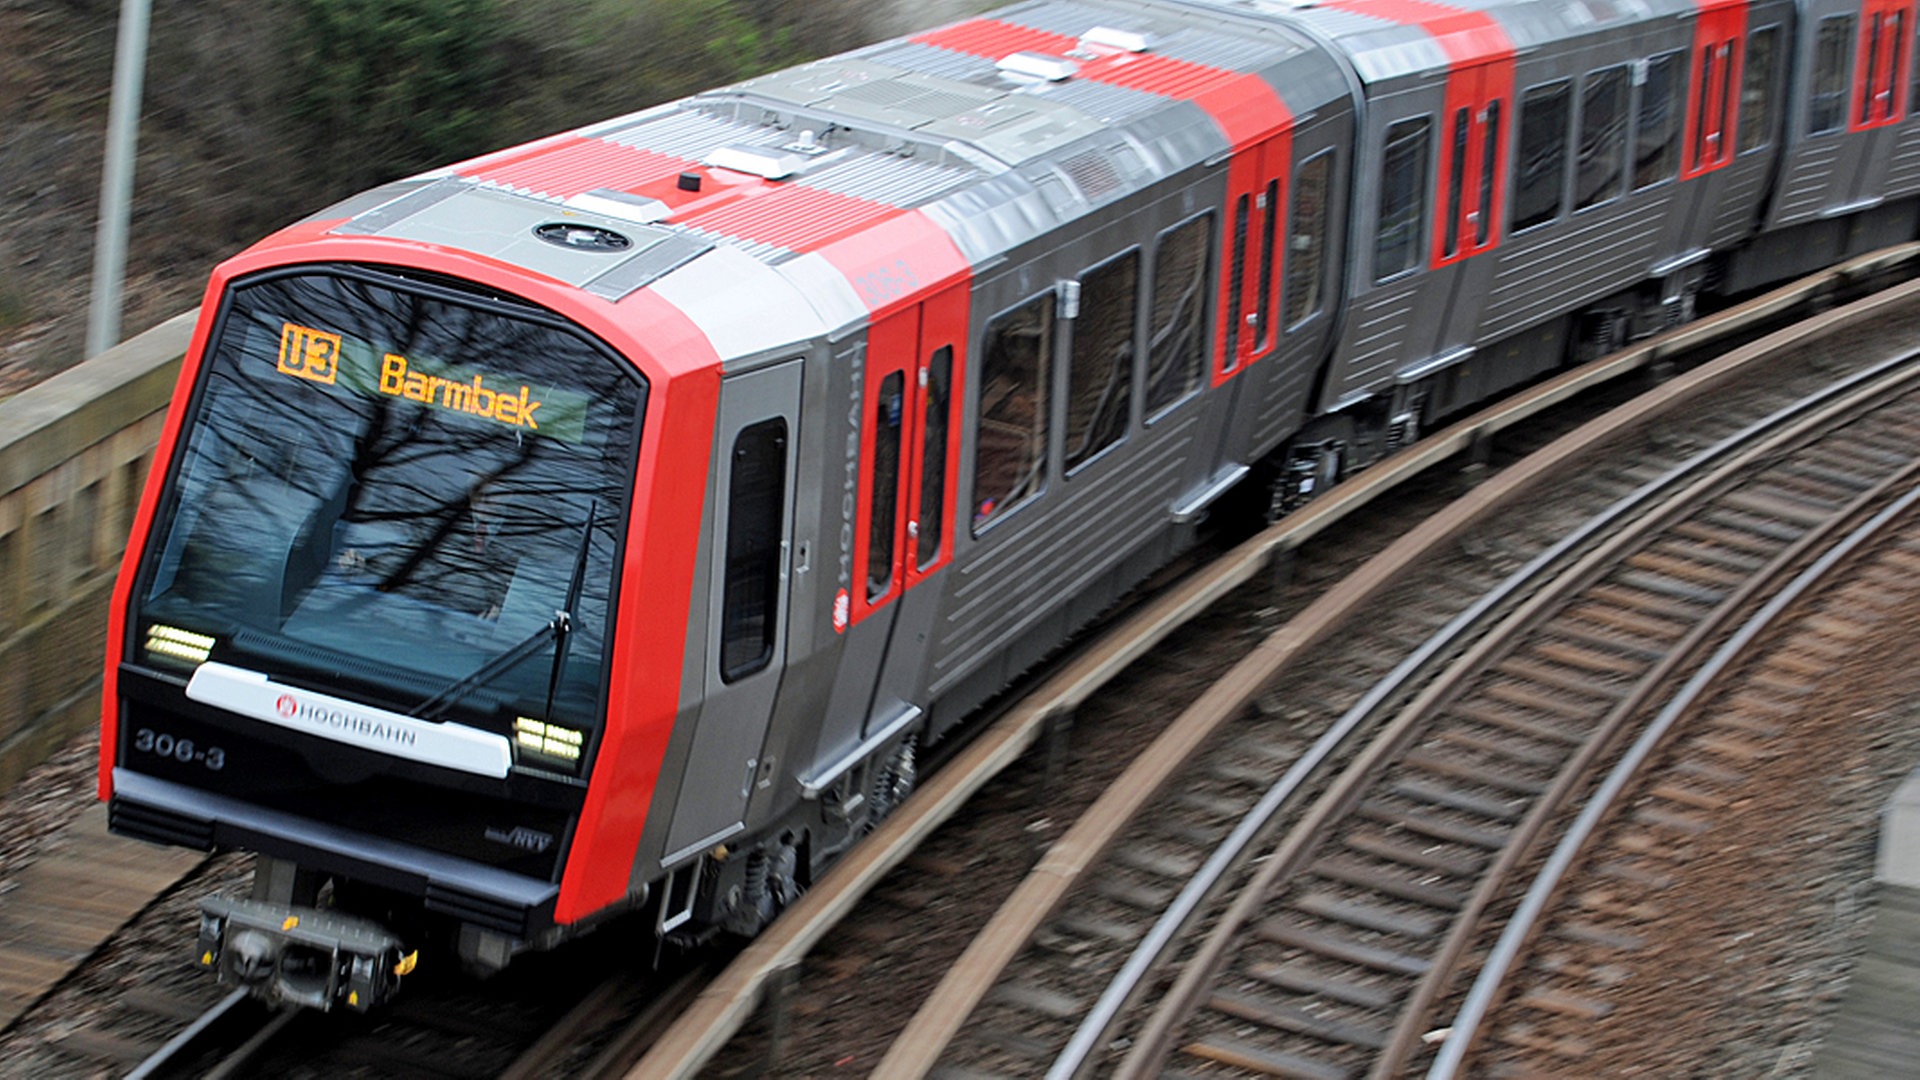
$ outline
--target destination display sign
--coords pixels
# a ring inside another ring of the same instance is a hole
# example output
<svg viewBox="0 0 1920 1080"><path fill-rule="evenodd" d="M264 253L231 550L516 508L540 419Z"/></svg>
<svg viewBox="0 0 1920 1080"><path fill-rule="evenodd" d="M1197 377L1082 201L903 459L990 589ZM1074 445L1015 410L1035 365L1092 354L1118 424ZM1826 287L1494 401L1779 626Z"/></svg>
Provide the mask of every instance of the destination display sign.
<svg viewBox="0 0 1920 1080"><path fill-rule="evenodd" d="M400 398L457 417L575 443L583 442L589 396L551 386L533 384L509 371L453 362L437 357L388 351L344 334L285 321L280 328L275 369L278 373L328 387L342 388L361 395Z"/></svg>

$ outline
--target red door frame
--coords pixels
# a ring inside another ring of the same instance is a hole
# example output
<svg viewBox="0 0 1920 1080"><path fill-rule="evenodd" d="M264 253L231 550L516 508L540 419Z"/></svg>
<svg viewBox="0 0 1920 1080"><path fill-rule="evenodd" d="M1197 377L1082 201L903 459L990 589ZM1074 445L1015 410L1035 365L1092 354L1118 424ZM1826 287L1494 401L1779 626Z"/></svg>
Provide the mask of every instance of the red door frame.
<svg viewBox="0 0 1920 1080"><path fill-rule="evenodd" d="M908 303L875 320L869 328L859 413L860 443L857 474L853 572L850 589L850 626L886 606L951 560L954 534L953 502L959 475L960 420L969 304L968 282L963 279L915 303ZM879 427L874 421L885 379L897 372L903 380L892 553L886 575L888 586L878 597L868 597L874 488L872 482ZM925 447L923 434L929 374L934 354L949 346L953 351L948 397L946 460L942 478L944 492L939 554L923 570L918 555Z"/></svg>
<svg viewBox="0 0 1920 1080"><path fill-rule="evenodd" d="M1688 180L1731 164L1736 152L1739 96L1744 77L1745 45L1748 21L1747 0L1706 0L1701 4L1695 27L1693 46L1689 54L1688 102L1683 121L1681 180Z"/></svg>
<svg viewBox="0 0 1920 1080"><path fill-rule="evenodd" d="M1431 264L1434 270L1498 247L1501 231L1501 212L1506 200L1508 145L1503 128L1509 121L1514 79L1513 53L1509 52L1482 61L1455 65L1449 72L1441 120ZM1452 181L1456 151L1455 127L1463 111L1468 119L1458 205L1452 205ZM1488 169L1492 169L1490 197L1482 202L1481 193ZM1448 250L1448 225L1455 226L1453 249ZM1493 162L1487 161L1491 141Z"/></svg>
<svg viewBox="0 0 1920 1080"><path fill-rule="evenodd" d="M1913 60L1911 42L1914 32L1915 0L1862 0L1851 99L1848 106L1849 130L1859 131L1896 124L1903 120L1910 106L1908 98Z"/></svg>
<svg viewBox="0 0 1920 1080"><path fill-rule="evenodd" d="M1221 343L1212 374L1212 385L1219 386L1271 351L1277 339L1272 326L1258 326L1257 315L1262 309L1260 261L1268 219L1274 220L1272 264L1266 308L1269 325L1278 318L1278 293L1283 277L1285 215L1292 150L1292 129L1289 123L1236 153L1229 166L1227 201L1221 249L1220 295L1216 310L1216 340ZM1240 287L1236 313L1233 276L1236 236L1242 241ZM1244 236L1239 233L1238 212L1243 198L1248 209ZM1276 198L1266 198L1269 184L1278 182ZM1238 328L1227 325L1238 315Z"/></svg>

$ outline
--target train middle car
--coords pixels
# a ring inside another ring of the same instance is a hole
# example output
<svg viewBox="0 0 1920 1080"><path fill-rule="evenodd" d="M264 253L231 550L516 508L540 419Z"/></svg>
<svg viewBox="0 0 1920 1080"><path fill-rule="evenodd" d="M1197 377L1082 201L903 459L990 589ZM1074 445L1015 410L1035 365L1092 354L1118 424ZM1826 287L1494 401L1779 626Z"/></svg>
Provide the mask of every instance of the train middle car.
<svg viewBox="0 0 1920 1080"><path fill-rule="evenodd" d="M1038 0L473 160L363 194L265 240L214 272L118 585L109 644L100 779L115 831L165 843L260 852L254 896L207 906L197 955L223 976L285 1001L366 1008L390 996L422 941L486 970L629 909L646 908L662 934L754 933L912 790L918 753L1195 538L1195 525L1237 489L1280 513L1463 408L1561 365L1691 317L1697 297L1735 292L1916 234L1920 128L1912 119L1913 0L1590 0L1445 4L1421 0Z"/></svg>

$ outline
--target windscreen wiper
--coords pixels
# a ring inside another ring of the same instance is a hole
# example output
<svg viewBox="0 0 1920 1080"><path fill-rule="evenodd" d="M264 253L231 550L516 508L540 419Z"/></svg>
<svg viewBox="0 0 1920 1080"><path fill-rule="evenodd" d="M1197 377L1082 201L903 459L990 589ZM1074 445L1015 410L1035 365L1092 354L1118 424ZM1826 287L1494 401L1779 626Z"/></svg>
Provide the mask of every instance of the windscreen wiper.
<svg viewBox="0 0 1920 1080"><path fill-rule="evenodd" d="M546 703L546 718L550 718L555 686L566 655L575 617L574 612L583 583L585 566L597 512L597 500L590 503L577 550L572 577L561 608L555 612L553 618L520 641L411 709L406 715L425 720L438 720L453 704L534 654L550 639L558 640Z"/></svg>
<svg viewBox="0 0 1920 1080"><path fill-rule="evenodd" d="M570 648L572 616L582 587L592 532L597 512L597 499L589 503L588 515L577 551L572 575L562 609L555 618L563 624L556 628L557 640L542 719L551 721L557 684Z"/></svg>

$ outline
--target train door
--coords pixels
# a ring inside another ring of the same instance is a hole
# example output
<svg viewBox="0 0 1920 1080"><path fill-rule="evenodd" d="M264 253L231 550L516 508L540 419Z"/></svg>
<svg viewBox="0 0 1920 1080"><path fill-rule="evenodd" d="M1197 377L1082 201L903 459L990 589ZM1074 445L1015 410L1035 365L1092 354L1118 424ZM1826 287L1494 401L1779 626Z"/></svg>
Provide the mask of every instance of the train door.
<svg viewBox="0 0 1920 1080"><path fill-rule="evenodd" d="M1716 238L1721 205L1737 195L1731 188L1736 177L1727 167L1734 163L1738 144L1739 104L1746 74L1747 0L1717 0L1703 5L1697 15L1685 69L1685 112L1680 118L1680 157L1675 212L1669 219L1679 227L1669 246L1673 256L1661 263L1676 272L1701 261Z"/></svg>
<svg viewBox="0 0 1920 1080"><path fill-rule="evenodd" d="M1259 265L1260 277L1272 274L1271 310L1259 317L1274 338L1271 356L1256 367L1248 393L1256 395L1257 407L1240 410L1253 425L1253 454L1265 454L1297 430L1305 418L1309 398L1335 323L1345 237L1347 173L1352 161L1341 151L1353 142L1353 112L1344 100L1320 109L1291 137L1292 158L1275 212L1276 266Z"/></svg>
<svg viewBox="0 0 1920 1080"><path fill-rule="evenodd" d="M713 509L707 543L707 642L703 700L667 842L669 858L714 844L741 827L785 665L789 550L793 523L796 445L802 380L801 359L723 379L717 418L716 454L710 500Z"/></svg>
<svg viewBox="0 0 1920 1080"><path fill-rule="evenodd" d="M1462 359L1477 339L1484 299L1494 292L1496 261L1474 257L1493 250L1500 243L1500 209L1505 203L1508 149L1506 137L1514 78L1512 52L1455 69L1448 76L1445 105L1439 119L1438 169L1431 246L1431 266L1451 278L1446 287L1430 292L1443 299L1445 307L1432 313L1431 324L1441 332L1426 354L1428 363L1398 374L1404 382Z"/></svg>
<svg viewBox="0 0 1920 1080"><path fill-rule="evenodd" d="M902 456L904 502L894 548L901 554L890 585L900 596L892 626L892 642L874 706L870 708L866 736L875 737L910 711L905 703L918 696L940 607L940 585L929 580L951 561L955 541L957 488L959 479L962 390L965 383L969 303L968 285L962 282L920 304L915 347L908 372L910 434Z"/></svg>
<svg viewBox="0 0 1920 1080"><path fill-rule="evenodd" d="M1883 197L1902 123L1912 106L1910 100L1915 0L1864 0L1861 6L1859 30L1855 48L1853 85L1849 130L1857 135L1859 167L1853 171L1853 188L1848 192L1850 204L1863 205Z"/></svg>
<svg viewBox="0 0 1920 1080"><path fill-rule="evenodd" d="M950 558L953 539L953 486L958 471L956 404L963 374L968 286L964 282L878 318L869 329L864 362L857 377L857 437L847 445L849 486L841 501L849 512L849 562L832 615L842 646L816 761L830 772L865 739L911 721L914 684L923 667L931 604L908 602L912 593ZM920 475L931 467L938 480Z"/></svg>
<svg viewBox="0 0 1920 1080"><path fill-rule="evenodd" d="M1292 136L1290 125L1236 152L1229 166L1219 270L1214 339L1220 345L1212 360L1210 379L1215 388L1233 380L1228 392L1214 396L1211 415L1228 421L1217 425L1213 444L1203 449L1206 464L1247 460L1257 448L1257 416L1239 403L1243 396L1258 394L1271 374L1264 363L1279 343L1277 305L1283 267L1284 233ZM1207 498L1218 490L1219 475L1203 475L1199 494ZM1240 379L1258 364L1259 371Z"/></svg>
<svg viewBox="0 0 1920 1080"><path fill-rule="evenodd" d="M1284 129L1236 153L1229 168L1226 226L1216 340L1222 343L1211 376L1217 386L1271 353L1277 340L1273 310L1279 289L1280 223L1284 217L1287 173L1291 158L1291 129Z"/></svg>

